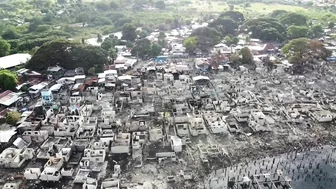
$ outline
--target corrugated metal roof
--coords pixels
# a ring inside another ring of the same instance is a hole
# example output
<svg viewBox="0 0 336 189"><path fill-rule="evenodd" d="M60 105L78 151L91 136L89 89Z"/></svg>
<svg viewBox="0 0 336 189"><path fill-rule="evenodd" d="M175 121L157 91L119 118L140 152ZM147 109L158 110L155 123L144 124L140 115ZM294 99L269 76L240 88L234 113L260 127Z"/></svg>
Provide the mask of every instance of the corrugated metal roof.
<svg viewBox="0 0 336 189"><path fill-rule="evenodd" d="M16 139L13 143L17 148L22 149L28 146L30 144L24 140L23 139L19 137L19 138Z"/></svg>
<svg viewBox="0 0 336 189"><path fill-rule="evenodd" d="M0 58L0 68L5 69L6 69L17 66L18 65L24 64L31 59L31 55L30 54L22 53L18 53L20 54L15 54L3 57Z"/></svg>
<svg viewBox="0 0 336 189"><path fill-rule="evenodd" d="M16 134L16 131L14 130L4 130L0 131L0 142L3 143L7 143L12 137L12 136Z"/></svg>
<svg viewBox="0 0 336 189"><path fill-rule="evenodd" d="M9 90L6 91L0 94L0 104L4 105L5 106L9 106L16 102L16 101L20 99L20 95L19 93L15 93Z"/></svg>

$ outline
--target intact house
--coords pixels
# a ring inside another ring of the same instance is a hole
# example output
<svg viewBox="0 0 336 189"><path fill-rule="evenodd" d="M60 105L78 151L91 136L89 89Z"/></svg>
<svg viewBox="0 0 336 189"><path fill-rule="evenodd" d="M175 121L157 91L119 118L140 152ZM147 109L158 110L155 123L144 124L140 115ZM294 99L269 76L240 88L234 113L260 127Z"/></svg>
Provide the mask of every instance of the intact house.
<svg viewBox="0 0 336 189"><path fill-rule="evenodd" d="M52 77L57 79L63 76L63 75L65 71L63 68L57 65L56 66L52 66L48 67L47 72L48 74L52 76Z"/></svg>

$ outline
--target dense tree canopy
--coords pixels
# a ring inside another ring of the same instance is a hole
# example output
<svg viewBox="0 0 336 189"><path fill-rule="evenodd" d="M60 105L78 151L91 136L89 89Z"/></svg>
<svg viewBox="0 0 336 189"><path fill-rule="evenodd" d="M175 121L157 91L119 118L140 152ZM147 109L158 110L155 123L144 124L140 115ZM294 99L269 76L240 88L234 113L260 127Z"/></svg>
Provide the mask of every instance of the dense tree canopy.
<svg viewBox="0 0 336 189"><path fill-rule="evenodd" d="M335 25L335 23L333 22L329 22L328 24L328 28L331 29L333 29Z"/></svg>
<svg viewBox="0 0 336 189"><path fill-rule="evenodd" d="M158 43L161 47L165 47L166 45L166 39L165 41L166 37L166 36L164 32L159 32L158 39Z"/></svg>
<svg viewBox="0 0 336 189"><path fill-rule="evenodd" d="M251 19L244 23L243 28L246 29L250 32L251 32L251 37L253 38L257 38L264 41L283 41L286 35L286 28L275 19L269 18L258 18L256 19Z"/></svg>
<svg viewBox="0 0 336 189"><path fill-rule="evenodd" d="M241 58L241 62L244 64L250 64L254 62L253 60L253 56L250 49L247 47L245 47L241 49L240 52Z"/></svg>
<svg viewBox="0 0 336 189"><path fill-rule="evenodd" d="M3 39L7 40L16 39L20 38L20 36L17 31L13 28L8 28L1 36Z"/></svg>
<svg viewBox="0 0 336 189"><path fill-rule="evenodd" d="M18 79L16 74L8 70L0 70L0 88L3 90L15 90L16 87L18 83Z"/></svg>
<svg viewBox="0 0 336 189"><path fill-rule="evenodd" d="M20 119L21 115L20 113L15 111L10 111L12 112L8 112L6 115L5 120L6 118L6 123L11 125L15 126L16 124Z"/></svg>
<svg viewBox="0 0 336 189"><path fill-rule="evenodd" d="M165 5L166 6L164 1L160 0L155 3L155 7L159 9L165 9Z"/></svg>
<svg viewBox="0 0 336 189"><path fill-rule="evenodd" d="M124 25L122 29L122 39L134 42L137 37L136 27L132 24L128 23Z"/></svg>
<svg viewBox="0 0 336 189"><path fill-rule="evenodd" d="M228 46L233 45L237 45L237 44L239 41L238 37L232 37L232 38L229 36L227 36L223 39L225 40L225 44L230 45Z"/></svg>
<svg viewBox="0 0 336 189"><path fill-rule="evenodd" d="M292 25L288 27L287 33L287 37L290 39L300 38L304 37L308 37L309 33L309 31L308 27L304 26L300 26Z"/></svg>
<svg viewBox="0 0 336 189"><path fill-rule="evenodd" d="M300 14L292 12L289 12L289 13L281 15L279 18L280 23L287 27L291 25L304 26L308 25L307 24L307 18L304 16Z"/></svg>
<svg viewBox="0 0 336 189"><path fill-rule="evenodd" d="M311 61L312 58L317 59L325 59L331 55L331 52L325 48L323 43L319 41L305 38L297 38L299 39L294 39L289 42L282 48L282 52L289 58L296 61L292 63L298 63L296 62L302 63L305 61Z"/></svg>
<svg viewBox="0 0 336 189"><path fill-rule="evenodd" d="M277 19L283 15L287 14L288 12L285 10L276 10L272 11L272 13L270 14L270 18L271 17L275 19Z"/></svg>
<svg viewBox="0 0 336 189"><path fill-rule="evenodd" d="M331 51L327 50L324 46L324 45L321 41L313 40L305 38L300 38L296 39L293 39L282 48L282 52L288 57L289 62L293 64L292 69L293 73L297 73L301 74L305 72L307 70L313 70L315 69L317 64L321 62L321 60L326 60L327 57L331 56Z"/></svg>
<svg viewBox="0 0 336 189"><path fill-rule="evenodd" d="M213 28L220 32L222 35L223 36L230 35L228 34L233 35L238 28L238 23L228 18L224 17L219 17L219 18L214 20L213 22L209 23L209 25L208 26Z"/></svg>
<svg viewBox="0 0 336 189"><path fill-rule="evenodd" d="M190 36L192 37L196 37L197 39L197 46L199 49L203 51L208 52L209 48L211 48L215 45L219 43L222 37L221 35L216 29L208 27L202 27L194 30Z"/></svg>
<svg viewBox="0 0 336 189"><path fill-rule="evenodd" d="M194 53L195 49L196 51L197 43L197 38L195 37L188 37L188 38L184 40L184 47L186 48L186 52L190 53L190 54Z"/></svg>
<svg viewBox="0 0 336 189"><path fill-rule="evenodd" d="M223 13L218 17L221 18L228 18L238 23L241 23L245 21L244 15L240 12L236 11L227 11Z"/></svg>
<svg viewBox="0 0 336 189"><path fill-rule="evenodd" d="M102 70L103 66L108 63L108 52L100 47L93 46L77 43L66 41L53 41L47 43L40 47L27 64L26 67L34 70L41 71L45 71L49 66L53 66L58 65L66 69L74 69L78 67L83 67L86 71L94 66L97 72Z"/></svg>
<svg viewBox="0 0 336 189"><path fill-rule="evenodd" d="M162 46L159 44L155 42L151 45L151 56L154 57L159 56L160 55L162 50Z"/></svg>
<svg viewBox="0 0 336 189"><path fill-rule="evenodd" d="M321 37L322 36L324 31L323 30L322 26L320 25L314 25L313 27L312 25L311 31L312 37Z"/></svg>
<svg viewBox="0 0 336 189"><path fill-rule="evenodd" d="M134 47L133 47L131 52L133 56L136 56L142 59L146 59L160 55L162 48L158 43L154 43L152 44L148 39L144 38L136 41Z"/></svg>
<svg viewBox="0 0 336 189"><path fill-rule="evenodd" d="M11 46L7 41L3 40L0 38L0 57L2 57L8 55L10 51Z"/></svg>
<svg viewBox="0 0 336 189"><path fill-rule="evenodd" d="M120 44L120 40L115 36L113 35L109 35L111 36L106 37L102 43L101 46L104 50L109 51L110 49L115 47L115 46Z"/></svg>

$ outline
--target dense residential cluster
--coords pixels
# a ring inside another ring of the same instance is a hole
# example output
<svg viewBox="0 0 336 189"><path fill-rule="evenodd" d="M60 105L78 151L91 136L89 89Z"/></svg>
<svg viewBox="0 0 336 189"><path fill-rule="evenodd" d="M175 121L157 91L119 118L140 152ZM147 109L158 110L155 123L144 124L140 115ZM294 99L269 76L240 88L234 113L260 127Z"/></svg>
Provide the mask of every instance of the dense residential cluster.
<svg viewBox="0 0 336 189"><path fill-rule="evenodd" d="M165 39L173 48L163 50L162 56L146 61L141 61L131 56L130 51L126 46L116 46L118 54L113 63L105 66L101 73L89 73L80 67L70 70L57 65L48 67L44 74L24 68L16 71L19 81L24 81L17 87L18 91L26 86L26 92L17 93L8 90L0 94L0 102L3 107L1 114L5 117L7 123L14 125L3 124L0 134L1 142L0 167L7 172L1 176L6 180L5 188L36 188L48 186L63 188L74 188L79 187L91 189L126 188L224 188L211 178L213 171L253 158L261 157L267 154L278 154L287 150L303 148L320 143L329 135L329 125L334 122L336 105L334 99L335 87L335 78L329 73L334 73L333 58L329 58L322 73L321 69L301 75L293 75L288 71L292 64L280 53L278 43L264 43L257 39L244 40L245 36L238 37L239 41L237 46L228 46L222 43L214 45L209 55L198 53L191 59L182 44L192 31L185 28L166 34ZM229 181L224 182L225 186L235 185L244 188L244 184L257 185L268 177L261 170L258 174L252 173L233 182ZM236 65L229 59L230 55L247 47L250 50L254 66L247 64ZM19 65L30 56L19 54L0 59L5 62L6 69ZM290 188L290 181L274 171L270 183L278 188ZM265 58L279 60L271 69L265 62ZM157 40L158 32L154 33L147 38Z"/></svg>
<svg viewBox="0 0 336 189"><path fill-rule="evenodd" d="M335 189L336 145L335 131L336 107L335 95L336 45L334 16L325 12L320 20L299 11L283 10L262 11L262 16L251 16L251 9L262 4L259 0L249 2L243 1L148 1L107 1L89 2L78 0L39 1L25 2L14 0L12 6L9 1L0 4L9 9L15 5L21 11L31 8L31 14L40 16L23 20L23 15L17 15L20 21L5 20L12 15L10 11L0 11L0 18L5 22L0 33L0 189L43 189L47 188L74 189L288 189ZM313 11L334 10L333 1L298 1L286 0L284 5L320 6ZM167 14L167 18L156 18L156 14L165 17L166 11L175 11L176 15ZM193 18L201 10L202 19ZM141 18L142 14L152 14L150 18ZM204 13L204 7L213 10ZM68 19L68 24L58 23ZM212 12L216 7L223 10ZM91 37L84 36L87 30ZM190 15L183 17L181 13Z"/></svg>

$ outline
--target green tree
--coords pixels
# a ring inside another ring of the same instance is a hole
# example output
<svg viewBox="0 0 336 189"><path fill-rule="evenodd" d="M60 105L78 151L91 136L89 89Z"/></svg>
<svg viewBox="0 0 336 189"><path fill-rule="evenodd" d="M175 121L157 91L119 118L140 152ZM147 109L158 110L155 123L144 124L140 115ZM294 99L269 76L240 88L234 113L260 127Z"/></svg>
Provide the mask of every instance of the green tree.
<svg viewBox="0 0 336 189"><path fill-rule="evenodd" d="M193 54L196 49L197 45L197 37L188 37L188 38L184 40L184 46L186 49L186 50L189 54Z"/></svg>
<svg viewBox="0 0 336 189"><path fill-rule="evenodd" d="M249 48L247 47L245 47L240 50L240 54L242 58L241 57L241 62L244 64L250 64L254 62L253 60L253 56Z"/></svg>
<svg viewBox="0 0 336 189"><path fill-rule="evenodd" d="M16 39L20 38L20 35L18 33L15 28L9 28L0 36L4 39L7 40Z"/></svg>
<svg viewBox="0 0 336 189"><path fill-rule="evenodd" d="M76 20L77 22L81 22L83 27L84 27L86 23L90 20L90 18L89 14L85 13L81 13L76 17Z"/></svg>
<svg viewBox="0 0 336 189"><path fill-rule="evenodd" d="M35 32L43 33L51 30L51 26L50 25L46 25L42 24L44 25L38 25L36 29L35 28Z"/></svg>
<svg viewBox="0 0 336 189"><path fill-rule="evenodd" d="M111 47L108 52L109 57L112 63L114 63L115 59L118 57L117 50L116 48L112 47Z"/></svg>
<svg viewBox="0 0 336 189"><path fill-rule="evenodd" d="M119 4L114 1L111 1L109 7L114 10L118 9L120 7Z"/></svg>
<svg viewBox="0 0 336 189"><path fill-rule="evenodd" d="M237 11L234 11L230 10L232 11L227 11L223 13L218 17L221 18L225 18L230 19L238 23L240 23L244 22L245 19L243 14L242 13Z"/></svg>
<svg viewBox="0 0 336 189"><path fill-rule="evenodd" d="M102 35L98 33L97 36L97 42L99 43L103 42Z"/></svg>
<svg viewBox="0 0 336 189"><path fill-rule="evenodd" d="M277 19L283 15L287 14L289 12L285 10L275 10L271 12L270 17Z"/></svg>
<svg viewBox="0 0 336 189"><path fill-rule="evenodd" d="M320 25L315 25L313 27L312 25L311 31L312 35L314 36L312 37L321 37L322 36L324 32L322 26Z"/></svg>
<svg viewBox="0 0 336 189"><path fill-rule="evenodd" d="M333 22L329 22L328 24L328 28L331 29L333 29L335 25L335 23Z"/></svg>
<svg viewBox="0 0 336 189"><path fill-rule="evenodd" d="M312 60L312 58L317 59L324 59L324 60L331 55L330 51L326 49L323 43L317 40L312 40L305 38L297 38L299 39L294 39L290 41L281 49L284 55L288 56L287 57L295 60L295 62L299 62L301 63Z"/></svg>
<svg viewBox="0 0 336 189"><path fill-rule="evenodd" d="M159 9L165 9L166 6L164 1L160 0L155 3L155 7Z"/></svg>
<svg viewBox="0 0 336 189"><path fill-rule="evenodd" d="M231 44L236 45L238 44L239 40L239 38L238 37L235 37L231 38Z"/></svg>
<svg viewBox="0 0 336 189"><path fill-rule="evenodd" d="M143 30L142 29L139 33L139 38L146 38L149 34L147 31Z"/></svg>
<svg viewBox="0 0 336 189"><path fill-rule="evenodd" d="M117 45L119 45L120 41L116 36L112 35L111 35L107 37L106 37L103 42L102 41L101 47L107 51L108 51L112 48L113 48Z"/></svg>
<svg viewBox="0 0 336 189"><path fill-rule="evenodd" d="M57 64L66 69L74 69L78 67L83 67L85 71L93 67L97 70L102 70L103 66L108 63L108 52L100 47L83 44L69 41L65 40L57 40L55 41L48 42L39 48L26 65L27 69L32 69L37 71L41 71L46 70L50 66L58 65Z"/></svg>
<svg viewBox="0 0 336 189"><path fill-rule="evenodd" d="M108 11L110 7L111 6L107 3L109 2L103 1L97 1L99 2L95 2L95 6L98 11Z"/></svg>
<svg viewBox="0 0 336 189"><path fill-rule="evenodd" d="M230 63L234 65L236 65L240 64L240 59L239 54L235 53L237 54L231 54L229 58Z"/></svg>
<svg viewBox="0 0 336 189"><path fill-rule="evenodd" d="M307 18L303 15L297 13L291 12L290 13L284 14L281 16L279 18L280 23L287 27L291 25L304 26L308 25L307 24Z"/></svg>
<svg viewBox="0 0 336 189"><path fill-rule="evenodd" d="M231 41L231 37L229 36L225 36L224 38L225 44L230 45Z"/></svg>
<svg viewBox="0 0 336 189"><path fill-rule="evenodd" d="M305 38L297 38L299 39L294 39L287 43L282 49L282 53L289 57L295 55L297 55L301 57L308 48L308 43L309 39Z"/></svg>
<svg viewBox="0 0 336 189"><path fill-rule="evenodd" d="M18 79L16 74L8 70L0 70L0 88L3 90L15 90L16 87L18 83Z"/></svg>
<svg viewBox="0 0 336 189"><path fill-rule="evenodd" d="M137 37L136 28L133 24L130 24L128 23L124 25L122 29L122 39L125 40L131 41L134 42Z"/></svg>
<svg viewBox="0 0 336 189"><path fill-rule="evenodd" d="M230 19L224 17L219 17L219 18L210 23L209 24L208 26L213 28L220 32L223 35L221 36L230 35L228 34L233 35L238 28L238 24L234 21Z"/></svg>
<svg viewBox="0 0 336 189"><path fill-rule="evenodd" d="M234 5L230 4L229 5L229 10L232 11L234 10Z"/></svg>
<svg viewBox="0 0 336 189"><path fill-rule="evenodd" d="M89 75L94 76L96 75L95 68L96 67L93 67L89 69L88 72Z"/></svg>
<svg viewBox="0 0 336 189"><path fill-rule="evenodd" d="M11 46L6 40L0 39L0 57L2 57L8 55L10 51Z"/></svg>
<svg viewBox="0 0 336 189"><path fill-rule="evenodd" d="M157 43L153 43L151 46L151 50L150 55L153 57L159 56L161 54L162 50L162 46L161 46Z"/></svg>
<svg viewBox="0 0 336 189"><path fill-rule="evenodd" d="M37 51L39 48L40 47L35 47L29 51L29 54L34 55Z"/></svg>
<svg viewBox="0 0 336 189"><path fill-rule="evenodd" d="M66 4L66 0L57 0L57 3L60 4Z"/></svg>
<svg viewBox="0 0 336 189"><path fill-rule="evenodd" d="M135 56L140 57L142 59L148 59L151 52L151 43L148 39L144 38L136 41L134 46L131 51L132 55Z"/></svg>
<svg viewBox="0 0 336 189"><path fill-rule="evenodd" d="M256 19L252 19L245 22L242 27L243 30L248 30L246 31L251 32L251 37L253 38L257 38L263 41L281 41L285 38L286 34L286 28L278 21L274 19L270 18L258 18Z"/></svg>
<svg viewBox="0 0 336 189"><path fill-rule="evenodd" d="M202 27L194 30L190 36L192 37L196 37L197 39L197 47L204 52L208 52L210 48L219 43L222 37L221 35L216 29L208 27Z"/></svg>
<svg viewBox="0 0 336 189"><path fill-rule="evenodd" d="M16 124L20 119L21 115L20 113L15 111L10 111L12 112L8 112L6 115L6 123L11 125L15 126Z"/></svg>
<svg viewBox="0 0 336 189"><path fill-rule="evenodd" d="M327 50L322 42L317 40L312 40L305 38L297 38L299 39L294 39L289 42L282 48L282 52L288 57L289 62L293 64L292 69L293 73L298 73L303 74L305 69L306 70L310 68L310 70L314 70L314 65L322 60L326 60L327 57L331 56L331 51Z"/></svg>
<svg viewBox="0 0 336 189"><path fill-rule="evenodd" d="M158 42L161 47L165 47L166 45L166 41L165 43L166 36L164 32L159 32L158 38Z"/></svg>
<svg viewBox="0 0 336 189"><path fill-rule="evenodd" d="M42 24L43 24L42 19L39 17L32 19L29 23L28 31L31 32L35 31L38 26Z"/></svg>
<svg viewBox="0 0 336 189"><path fill-rule="evenodd" d="M309 33L309 29L305 26L301 26L291 25L290 27L289 25L287 32L287 36L289 39L293 39L298 38L307 37Z"/></svg>

